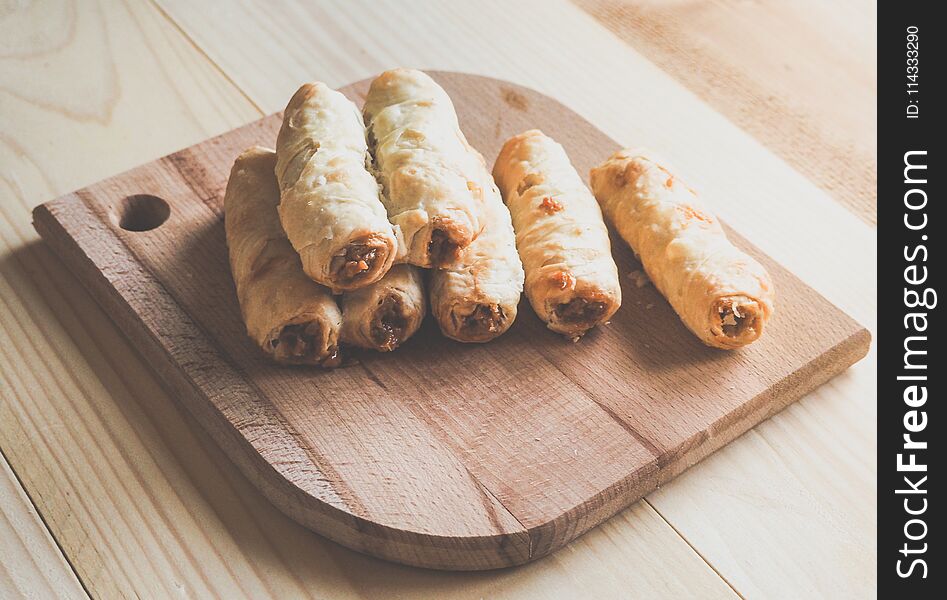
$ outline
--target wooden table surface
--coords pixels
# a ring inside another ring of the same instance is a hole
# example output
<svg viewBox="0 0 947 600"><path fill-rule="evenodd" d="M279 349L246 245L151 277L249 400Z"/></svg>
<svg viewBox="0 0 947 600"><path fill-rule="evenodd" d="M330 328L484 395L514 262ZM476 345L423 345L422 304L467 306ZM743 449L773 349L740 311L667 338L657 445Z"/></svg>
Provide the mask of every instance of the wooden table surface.
<svg viewBox="0 0 947 600"><path fill-rule="evenodd" d="M875 354L563 550L524 567L484 573L433 572L391 564L354 553L310 533L272 508L166 393L129 343L32 231L29 212L34 205L281 109L298 84L317 77L337 87L397 65L472 72L512 80L556 97L622 143L658 148L710 194L720 215L745 236L871 330L875 327L875 5L867 0L836 2L761 0L537 0L533 2L304 2L300 0L207 2L188 0L0 2L0 561L0 597L315 597L319 598L642 597L861 598L872 595L875 573ZM799 328L819 327L818 314Z"/></svg>

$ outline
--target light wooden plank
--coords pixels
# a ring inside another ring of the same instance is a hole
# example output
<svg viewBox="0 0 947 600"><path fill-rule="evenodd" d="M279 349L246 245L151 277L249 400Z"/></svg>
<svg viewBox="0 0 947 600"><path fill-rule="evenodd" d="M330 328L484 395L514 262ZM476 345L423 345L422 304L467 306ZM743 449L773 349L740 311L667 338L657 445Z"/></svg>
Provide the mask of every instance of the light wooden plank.
<svg viewBox="0 0 947 600"><path fill-rule="evenodd" d="M411 11L384 5L326 3L316 7L287 0L269 3L265 8L246 1L226 11L176 0L159 0L173 18L266 112L280 109L298 82L317 77L337 86L398 64L482 73L530 85L566 103L620 142L650 147L671 158L680 174L711 195L718 214L755 244L873 330L876 316L875 240L873 229L743 131L573 5L553 2L450 4L417 1ZM786 576L742 578L750 588L785 597L808 588L830 593L835 572L871 578L874 534L858 513L840 509L847 498L871 498L875 490L870 477L852 477L846 490L811 498L809 527L795 531L771 505L772 490L796 490L816 479L799 480L796 474L811 466L819 473L841 472L849 466L850 456L874 453L873 373L863 365L804 400L802 404L717 454L712 460L730 476L729 485L747 496L737 510L725 494L706 494L700 484L705 467L698 467L652 498L656 507L726 578L743 572L762 554L770 564L807 564L815 571L801 581ZM826 553L819 565L805 562L813 547L831 547L839 532L863 551L867 561L851 568L846 554ZM791 459L794 469L743 468L784 447L824 449L817 458L800 451ZM854 432L843 447L832 443L837 433L815 425L831 422L844 410L844 426ZM873 518L873 505L864 507Z"/></svg>
<svg viewBox="0 0 947 600"><path fill-rule="evenodd" d="M876 595L876 474L875 429L877 392L875 355L871 352L867 358L802 401L780 413L722 451L647 498L674 527L723 573L727 580L747 598L868 598ZM707 526L708 516L715 523L740 523L739 527ZM756 552L747 552L747 545L757 543ZM853 402L852 394L863 394L863 398ZM773 552L783 546L789 551Z"/></svg>
<svg viewBox="0 0 947 600"><path fill-rule="evenodd" d="M697 2L674 0L573 0L597 20L832 195L866 222L875 224L877 203L876 188L876 0L852 0L825 2L818 0L734 2L730 0L704 0Z"/></svg>
<svg viewBox="0 0 947 600"><path fill-rule="evenodd" d="M478 573L435 572L396 565L351 552L304 529L274 508L238 471L190 417L163 392L145 365L126 358L135 351L43 246L28 250L39 255L33 263L47 281L21 303L13 318L43 323L37 330L66 356L51 361L50 370L77 372L83 384L96 386L89 393L71 386L55 394L56 410L42 409L43 395L13 398L22 436L9 445L42 455L26 467L37 476L61 481L56 489L45 492L73 498L64 507L46 499L44 512L70 511L77 534L59 533L76 545L65 549L85 570L84 579L95 595L166 593L212 593L233 597L259 597L408 598L429 595L446 598L570 595L590 593L599 597L735 597L731 590L646 504L640 503L551 556L518 570ZM25 380L23 388L40 387L29 371L40 355L31 353L11 366L1 359L2 376ZM92 434L73 435L71 421L81 421ZM57 365L59 360L83 362L75 366ZM77 355L76 340L82 340L82 358ZM4 300L14 294L8 289L1 289ZM3 338L0 347L12 347L12 341ZM96 441L94 450L84 448L90 439ZM19 348L28 343L18 331ZM44 343L40 351L55 355ZM14 283L29 284L25 277Z"/></svg>
<svg viewBox="0 0 947 600"><path fill-rule="evenodd" d="M0 455L0 539L2 543L2 560L0 564L0 598L88 598L75 575L4 458Z"/></svg>
<svg viewBox="0 0 947 600"><path fill-rule="evenodd" d="M4 52L0 62L0 377L7 386L0 397L0 444L89 590L98 597L216 594L225 597L389 597L390 592L413 598L435 589L442 598L518 594L545 598L550 592L628 594L646 597L732 597L732 591L644 504L614 522L636 532L621 536L608 524L551 558L521 570L468 577L399 567L349 552L299 527L268 504L164 392L134 350L64 268L34 236L27 210L37 203L255 118L258 114L169 24L145 5L105 2L78 6L39 3L5 15L0 31ZM648 570L618 569L603 556L624 556L628 564L653 564Z"/></svg>
<svg viewBox="0 0 947 600"><path fill-rule="evenodd" d="M272 142L281 121L274 115L46 204L34 211L34 225L48 244L105 307L133 343L252 481L299 521L352 548L408 564L475 569L510 565L541 557L579 535L864 356L870 339L866 331L781 267L760 256L781 293L781 318L768 325L765 338L740 352L720 353L695 341L654 288L639 289L626 277L622 292L627 306L600 332L575 345L555 336L528 310L505 336L487 345L462 346L448 341L429 322L402 350L389 356L360 356L362 367L324 372L275 368L261 362L246 334L232 290L219 209L234 156L253 144ZM434 72L453 99L468 139L491 164L505 138L534 125L566 143L575 166L585 171L616 149L614 142L550 98L510 83L472 75ZM143 193L166 199L172 216L155 230L128 232L115 225L115 210L127 196ZM802 339L795 324L819 313L821 327ZM623 273L641 268L626 248L614 256ZM498 128L493 117L513 96L518 107ZM343 90L357 97L369 80Z"/></svg>
<svg viewBox="0 0 947 600"><path fill-rule="evenodd" d="M2 170L2 254L0 258L4 389L0 413L0 443L78 571L97 595L107 596L132 589L131 580L143 591L169 589L181 575L172 561L187 562L187 552L157 550L174 531L163 532L155 525L163 522L142 486L128 494L125 484L143 481L136 470L139 456L148 454L129 432L115 399L102 387L75 344L57 324L57 312L50 309L34 281L52 276L54 288L77 289L62 270L50 275L41 262L52 262L46 250L36 245L27 210L39 201L257 117L257 113L164 18L148 6L109 3L81 6L38 3L5 14L2 22L3 58L0 64L0 114L4 114L0 146ZM85 318L66 302L64 312L81 322ZM196 582L205 577L193 566L187 575ZM82 346L88 335L77 338Z"/></svg>
<svg viewBox="0 0 947 600"><path fill-rule="evenodd" d="M646 598L651 599L708 598L739 598L687 545L648 547L649 541L665 540L671 528L645 503L639 503L552 555L523 567L476 573L436 573L417 570L406 571L389 563L364 563L365 559L341 563L340 567L357 582L359 596L365 598L412 600L416 598L470 599L485 598L514 598L528 600L542 600L550 598ZM674 570L676 577L662 576L669 570Z"/></svg>

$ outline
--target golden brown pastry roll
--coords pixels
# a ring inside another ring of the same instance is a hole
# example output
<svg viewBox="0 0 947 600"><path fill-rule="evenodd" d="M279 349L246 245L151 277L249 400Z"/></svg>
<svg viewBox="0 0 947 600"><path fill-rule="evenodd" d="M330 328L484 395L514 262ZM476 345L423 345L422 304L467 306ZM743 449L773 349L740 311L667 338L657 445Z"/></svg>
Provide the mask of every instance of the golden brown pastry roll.
<svg viewBox="0 0 947 600"><path fill-rule="evenodd" d="M276 171L281 191L280 218L287 237L300 255L305 272L314 280L338 292L367 285L383 277L393 263L398 249L398 242L381 199L377 182L369 169L371 160L367 147L362 117L355 105L342 94L320 82L304 84L289 101L277 140L277 158Z"/></svg>
<svg viewBox="0 0 947 600"><path fill-rule="evenodd" d="M773 312L774 290L770 277L764 267L729 241L719 222L701 203L696 193L640 151L620 150L591 172L592 187L606 217L635 252L656 288L665 296L688 328L707 345L727 349L737 348L757 340Z"/></svg>
<svg viewBox="0 0 947 600"><path fill-rule="evenodd" d="M461 342L485 342L493 339L507 331L515 319L523 287L524 272L517 250L509 212L503 204L499 191L492 181L485 181L483 186L486 206L486 223L481 233L463 252L459 260L444 269L431 271L429 281L431 309L444 335Z"/></svg>
<svg viewBox="0 0 947 600"><path fill-rule="evenodd" d="M530 130L507 140L495 163L493 173L512 216L517 246L526 273L525 292L538 316L554 331L576 340L589 329L608 320L621 305L621 291L617 267L611 254L609 236L598 205L572 165L562 146L538 130Z"/></svg>
<svg viewBox="0 0 947 600"><path fill-rule="evenodd" d="M235 161L226 190L224 203L226 236L232 273L242 314L248 334L265 353L279 363L338 365L338 339L342 322L340 310L329 290L315 283L303 272L299 257L282 232L278 216L279 191L274 171L276 156L272 151L257 147L244 151Z"/></svg>
<svg viewBox="0 0 947 600"><path fill-rule="evenodd" d="M459 127L454 107L446 92L424 73L409 69L395 69L382 74L372 82L364 108L376 174L383 187L385 203L390 221L400 229L405 243L405 262L424 267L442 267L458 259L461 250L472 242L483 227L483 210L482 191L474 182L481 181L485 169L482 158L468 143Z"/></svg>
<svg viewBox="0 0 947 600"><path fill-rule="evenodd" d="M420 270L410 264L394 265L382 279L372 284L344 294L341 301L343 322L341 339L344 343L384 352L393 350L413 335L420 326L425 314L425 302L422 279Z"/></svg>

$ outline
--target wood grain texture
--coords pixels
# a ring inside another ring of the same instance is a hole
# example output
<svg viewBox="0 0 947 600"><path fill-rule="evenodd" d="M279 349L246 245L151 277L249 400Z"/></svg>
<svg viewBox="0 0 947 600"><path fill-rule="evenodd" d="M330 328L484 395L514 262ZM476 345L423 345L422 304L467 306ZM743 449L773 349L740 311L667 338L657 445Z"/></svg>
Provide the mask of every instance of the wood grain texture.
<svg viewBox="0 0 947 600"><path fill-rule="evenodd" d="M875 224L877 207L876 118L876 2L872 0L848 0L841 2L758 0L744 1L722 0L574 0L576 4L654 63L831 194L866 222Z"/></svg>
<svg viewBox="0 0 947 600"><path fill-rule="evenodd" d="M171 399L128 341L44 244L33 244L16 253L30 268L15 281L18 291L37 285L10 316L36 330L34 336L6 321L0 329L16 336L0 339L4 346L24 355L11 363L4 357L2 376L16 386L1 421L24 432L7 447L24 450L16 458L30 477L30 489L41 491L44 514L56 517L55 532L95 597L126 597L176 593L241 598L412 598L434 595L441 598L504 597L547 598L552 594L599 596L734 598L732 591L648 505L639 503L558 553L517 570L463 574L421 570L374 559L345 549L315 534L283 515L250 483L182 407ZM15 298L9 288L0 288L0 298ZM641 564L641 569L617 569L618 564ZM55 381L52 387L41 387L38 381Z"/></svg>
<svg viewBox="0 0 947 600"><path fill-rule="evenodd" d="M439 337L430 323L402 351L381 358L365 356L360 366L326 373L270 367L246 339L233 295L221 227L221 198L233 157L247 146L271 143L279 124L278 114L42 206L34 213L37 229L87 286L168 384L231 457L274 503L300 522L354 549L401 562L437 568L483 569L522 563L545 555L584 532L861 358L868 349L869 334L782 268L765 258L783 299L779 315L764 340L736 354L707 349L691 337L654 289L626 285L623 296L639 305L616 315L609 327L578 345L555 340L528 311L502 339L485 346L462 346ZM485 78L439 73L434 75L454 99L465 133L490 162L509 135L535 125L564 143L582 173L618 146L568 109L528 89ZM172 218L151 231L126 232L117 225L128 208L127 197L146 193L168 201ZM821 327L804 338L794 335L795 325L814 312L821 316ZM638 268L629 250L616 253L622 273ZM366 81L344 90L356 100L365 93ZM505 106L515 111L499 123L495 115Z"/></svg>
<svg viewBox="0 0 947 600"><path fill-rule="evenodd" d="M752 240L762 250L859 321L870 326L875 314L875 231L674 79L609 32L578 7L563 0L534 0L512 3L493 0L452 5L432 0L412 0L410 11L375 2L332 0L319 3L275 0L264 5L251 0L226 3L226 11L213 1L199 4L178 0L159 0L162 7L265 113L280 111L301 81L319 79L337 87L399 65L473 73L517 82L559 100L623 145L650 148L687 176L691 185L711 195L718 216ZM845 239L826 251L829 240Z"/></svg>
<svg viewBox="0 0 947 600"><path fill-rule="evenodd" d="M260 114L153 8L139 3L103 2L38 2L15 7L4 5L0 27L0 121L0 337L4 348L0 355L0 445L40 513L82 579L96 598L164 593L178 586L199 592L227 577L227 563L189 562L188 556L215 556L201 537L178 539L169 522L201 531L197 520L188 520L183 510L167 521L163 518L184 499L192 506L197 493L188 498L183 486L168 486L149 458L156 445L144 418L125 417L136 381L116 392L102 382L133 371L139 360L127 349L98 364L94 339L108 348L121 339L101 316L78 284L41 243L31 225L29 210L39 202L255 118ZM243 581L219 592L223 594L253 585ZM142 119L143 111L156 111L157 120Z"/></svg>
<svg viewBox="0 0 947 600"><path fill-rule="evenodd" d="M746 597L803 597L868 598L876 596L876 519L874 505L876 482L876 452L863 450L874 443L877 391L871 382L877 374L874 353L800 402L781 412L729 446L742 456L738 475L733 462L718 454L707 459L697 471L689 472L647 497L687 540L707 556L741 556L748 539L769 539L773 545L791 547L812 539L821 539L822 543L809 545L807 552L782 555L766 552L726 562L726 580ZM742 530L708 530L703 518L690 507L690 493L705 498L726 515L720 518L735 521L751 510L767 511L780 526L744 520ZM839 392L856 384L861 379L865 380L858 409L865 413L864 421L853 419L851 406ZM836 565L830 573L821 566L827 563ZM840 458L828 463L823 457L835 455Z"/></svg>
<svg viewBox="0 0 947 600"><path fill-rule="evenodd" d="M25 358L8 363L3 377L19 392L2 394L1 442L48 523L96 596L154 594L165 580L194 595L210 586L219 595L354 597L542 597L583 594L601 597L717 597L722 582L647 505L639 504L552 556L517 570L467 575L420 571L366 558L310 534L275 511L159 387L125 339L43 244L35 244L27 210L37 203L254 118L255 111L241 112L241 93L225 85L199 52L207 52L255 103L270 98L266 111L278 110L300 82L318 76L337 86L398 64L474 71L524 82L562 100L625 144L645 144L672 156L681 171L696 174L711 156L716 170L696 183L715 196L716 207L729 223L836 304L870 327L875 318L875 235L825 195L577 9L561 2L465 3L412 2L410 7L372 2L298 3L281 0L263 6L248 2L161 2L170 15L201 47L195 52L150 8L118 2L33 2L2 16L0 42L21 41L13 57L0 58L2 152L0 296L11 319L0 324L7 348L14 339ZM767 596L791 596L800 584L870 580L844 552L824 552L819 563L807 562L813 548L829 548L842 537L874 556L873 505L857 501L872 516L868 525L849 514L850 500L874 496L873 477L829 477L846 470L852 456L872 457L874 450L874 374L862 363L794 405L648 498L731 583L749 581ZM86 119L100 97L89 92L90 74L111 69L118 94L109 120ZM801 486L820 492L807 496L807 527L785 521L780 498ZM129 560L121 536L132 536L148 548L163 548L145 560ZM73 428L78 413L95 434L97 451L90 450L87 436L53 435ZM745 469L776 446L786 468ZM782 577L782 564L808 564L807 578ZM114 523L117 508L90 512L87 507L130 506L149 507L124 513L121 528ZM35 32L40 26L67 30L51 45ZM143 119L139 108L153 102L162 119ZM89 109L73 116L54 107L78 102ZM104 51L102 34L128 41ZM166 561L165 555L205 557L203 561ZM44 101L12 101L40 89ZM42 19L22 20L17 15L32 8ZM702 476L712 463L727 477ZM36 68L9 67L28 56ZM771 426L791 414L791 425ZM103 471L117 475L100 484Z"/></svg>
<svg viewBox="0 0 947 600"><path fill-rule="evenodd" d="M4 458L0 455L0 539L2 546L0 565L0 598L49 598L78 599L88 597L62 553L58 547Z"/></svg>
<svg viewBox="0 0 947 600"><path fill-rule="evenodd" d="M3 15L0 63L0 111L3 121L0 156L4 169L5 194L13 193L34 204L102 178L104 155L111 173L119 172L262 116L254 107L155 10L141 3L104 0L83 3L43 0Z"/></svg>
<svg viewBox="0 0 947 600"><path fill-rule="evenodd" d="M713 199L718 214L766 253L872 330L876 316L876 243L874 229L747 134L572 3L554 1L450 3L413 0L409 9L375 2L305 2L274 0L265 8L251 0L228 4L225 11L214 4L159 0L170 16L265 111L279 110L300 81L319 77L336 86L400 64L474 72L524 83L565 103L622 144L648 147L664 155ZM770 596L793 596L801 582L827 582L840 573L864 582L872 574L858 573L845 552L826 553L817 565L808 560L813 547L832 548L840 532L874 558L874 529L857 518L845 519L844 508L851 498L874 497L873 478L848 478L844 490L832 484L810 498L810 523L804 530L787 526L780 512L772 509L781 490L794 489L800 481L813 490L824 482L822 474L845 471L852 455L875 454L874 373L857 368L787 410L799 418L791 429L761 426L714 456L727 467L728 479L702 478L703 465L662 487L663 493L648 499L676 527L688 523L681 533L730 582L764 556L771 565L808 563L811 573L805 580L779 576L778 569L768 578L752 577L753 584ZM793 469L744 469L775 446L781 448ZM834 445L834 427L814 424L831 423L840 409L845 413L846 445ZM744 491L738 511L730 505L733 487ZM817 458L806 449L810 446L823 448Z"/></svg>
<svg viewBox="0 0 947 600"><path fill-rule="evenodd" d="M325 540L283 516L254 488L161 387L132 346L31 228L29 209L40 202L258 117L259 113L162 16L141 3L103 2L36 2L2 15L3 76L0 158L0 368L0 443L56 538L94 597L143 597L178 594L228 597L413 598L435 592L442 599L513 595L543 599L552 593L649 596L734 597L729 588L651 508L640 504L551 558L514 572L461 575L418 570L368 558ZM617 569L602 557L648 566L646 570ZM95 83L108 83L114 94L94 95ZM142 119L143 106L161 118Z"/></svg>

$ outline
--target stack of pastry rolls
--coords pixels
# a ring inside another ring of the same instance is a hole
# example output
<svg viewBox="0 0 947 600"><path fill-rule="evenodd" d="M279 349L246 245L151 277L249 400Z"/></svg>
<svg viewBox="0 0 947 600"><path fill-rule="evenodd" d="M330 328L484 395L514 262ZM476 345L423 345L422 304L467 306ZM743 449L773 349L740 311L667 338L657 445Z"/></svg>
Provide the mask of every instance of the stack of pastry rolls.
<svg viewBox="0 0 947 600"><path fill-rule="evenodd" d="M515 318L523 277L510 220L480 154L465 141L448 95L427 75L407 68L382 73L371 85L363 114L342 94L321 83L304 84L287 104L274 152L261 148L250 149L236 160L225 198L225 222L233 275L248 334L276 362L337 365L339 344L391 352L418 330L427 310L421 268L431 268L431 300L436 320L446 335L463 342L485 342L505 332Z"/></svg>
<svg viewBox="0 0 947 600"><path fill-rule="evenodd" d="M486 342L506 333L515 319L522 291L547 328L574 341L611 318L621 304L619 273L611 252L606 218L637 254L649 276L687 325L706 345L735 349L758 339L773 311L773 285L764 267L730 243L719 223L686 186L640 151L622 150L591 171L590 192L559 143L535 129L506 140L490 174L481 155L464 138L450 97L426 73L394 68L372 81L362 112L342 94L321 83L303 84L287 105L274 151L254 147L236 159L225 196L226 234L239 303L250 337L276 362L337 366L340 346L353 346L387 352L397 348L420 328L430 299L431 312L444 335L462 342Z"/></svg>
<svg viewBox="0 0 947 600"><path fill-rule="evenodd" d="M237 158L225 196L225 223L232 270L244 319L250 337L276 362L338 366L338 345L343 344L391 352L418 330L426 309L421 275L414 266L394 264L401 246L396 228L390 223L373 174L361 113L344 95L321 83L304 84L288 103L274 152L257 147ZM252 241L256 253L247 250ZM342 294L339 302L332 294Z"/></svg>
<svg viewBox="0 0 947 600"><path fill-rule="evenodd" d="M405 244L402 258L407 263L431 269L429 279L431 311L445 336L464 342L487 342L506 332L516 317L524 273L516 251L509 214L505 209L481 155L467 141L459 126L453 104L444 90L426 74L412 69L395 69L382 74L371 83L363 110L376 173L391 222L401 231Z"/></svg>

